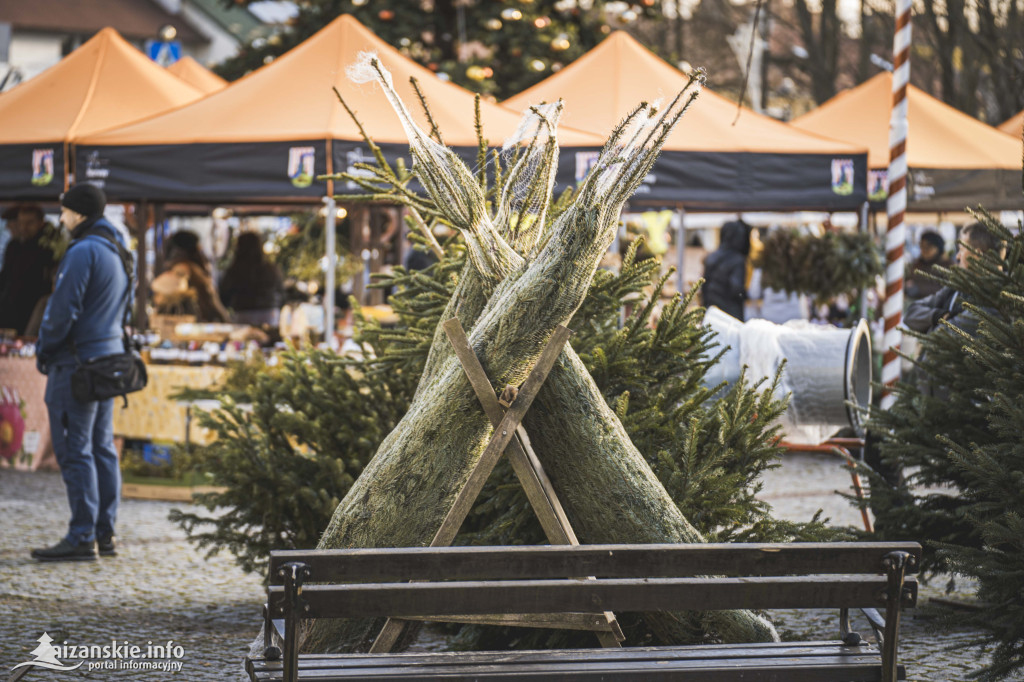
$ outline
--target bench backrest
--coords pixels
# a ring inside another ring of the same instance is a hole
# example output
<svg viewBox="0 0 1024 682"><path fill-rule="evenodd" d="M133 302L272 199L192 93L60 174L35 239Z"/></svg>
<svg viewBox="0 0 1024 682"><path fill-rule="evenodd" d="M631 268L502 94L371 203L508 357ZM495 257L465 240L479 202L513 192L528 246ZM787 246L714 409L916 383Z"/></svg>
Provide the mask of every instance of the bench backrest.
<svg viewBox="0 0 1024 682"><path fill-rule="evenodd" d="M521 613L799 608L885 607L887 594L886 559L895 553L910 555L906 573L914 573L922 555L919 543L835 543L470 547L273 551L268 604L272 617L281 617L285 610L284 578L288 564L301 563L309 567L302 592L305 618ZM916 604L917 582L908 576L901 597L902 607Z"/></svg>

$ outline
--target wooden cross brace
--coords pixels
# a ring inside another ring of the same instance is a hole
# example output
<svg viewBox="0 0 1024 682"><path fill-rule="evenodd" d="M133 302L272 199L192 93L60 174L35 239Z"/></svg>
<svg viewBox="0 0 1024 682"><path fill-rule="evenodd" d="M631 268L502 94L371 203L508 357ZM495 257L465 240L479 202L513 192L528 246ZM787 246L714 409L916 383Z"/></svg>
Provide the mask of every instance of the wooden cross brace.
<svg viewBox="0 0 1024 682"><path fill-rule="evenodd" d="M453 317L442 325L484 410L495 429L492 438L434 537L431 546L450 546L501 455L505 452L550 543L575 545L579 543L551 483L532 449L521 422L555 363L571 333L566 327L559 325L538 361L521 387L506 386L501 396L497 396L458 319ZM428 620L455 622L588 630L595 631L603 647L619 647L624 636L612 612L597 614L538 614L432 617ZM400 619L389 619L371 647L370 653L390 652L397 641L405 624Z"/></svg>

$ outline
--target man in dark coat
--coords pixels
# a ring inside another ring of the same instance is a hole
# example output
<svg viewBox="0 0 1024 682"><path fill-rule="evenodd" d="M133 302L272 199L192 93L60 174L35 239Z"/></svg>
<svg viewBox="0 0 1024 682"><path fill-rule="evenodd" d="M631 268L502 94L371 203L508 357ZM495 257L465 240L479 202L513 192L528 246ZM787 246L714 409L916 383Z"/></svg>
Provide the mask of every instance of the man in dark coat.
<svg viewBox="0 0 1024 682"><path fill-rule="evenodd" d="M2 269L0 267L0 329L14 329L19 336L24 335L33 311L40 298L48 294L52 288L52 280L56 258L54 250L44 243L47 237L54 239L55 229L46 223L41 209L34 205L19 205L5 213L12 238L4 252Z"/></svg>
<svg viewBox="0 0 1024 682"><path fill-rule="evenodd" d="M120 233L102 217L107 199L100 189L83 182L71 188L62 198L61 222L71 231L71 242L59 268L55 288L45 310L37 344L37 367L48 377L45 395L53 446L67 492L71 515L67 534L54 546L32 550L32 556L41 561L94 561L98 543L100 555L114 555L114 527L120 495L120 471L113 431L113 399L79 402L71 393L71 377L78 363L123 352L122 328L126 306L130 304L130 280L118 248L104 233L125 247Z"/></svg>
<svg viewBox="0 0 1024 682"><path fill-rule="evenodd" d="M930 333L946 329L940 322L945 319L951 325L970 335L976 333L979 322L977 316L963 307L963 300L959 292L948 286L940 286L936 292L911 303L903 317L903 322L908 328L921 333ZM961 240L980 252L996 249L999 245L997 238L985 228L983 224L976 222L963 227ZM975 256L965 248L958 249L956 266L966 269L969 260Z"/></svg>
<svg viewBox="0 0 1024 682"><path fill-rule="evenodd" d="M705 258L704 283L702 289L702 299L705 307L716 306L725 312L741 321L744 321L744 302L746 298L746 263L750 248L751 227L741 220L727 222L721 227L720 247Z"/></svg>

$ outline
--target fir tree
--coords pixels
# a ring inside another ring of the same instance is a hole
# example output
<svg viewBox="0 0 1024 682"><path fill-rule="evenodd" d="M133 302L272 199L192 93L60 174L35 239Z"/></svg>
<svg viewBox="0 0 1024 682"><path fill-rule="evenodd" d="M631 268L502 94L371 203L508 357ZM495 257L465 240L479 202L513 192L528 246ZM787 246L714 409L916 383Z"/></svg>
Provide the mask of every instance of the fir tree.
<svg viewBox="0 0 1024 682"><path fill-rule="evenodd" d="M464 87L503 99L523 91L597 45L612 29L629 23L619 19L624 13L608 12L604 6L614 4L605 0L588 3L568 3L558 0L534 0L515 2L436 0L429 2L402 0L314 0L298 4L298 11L286 32L267 40L261 38L243 47L237 55L215 68L218 73L232 81L294 47L342 14L351 14L403 54ZM641 15L656 19L661 15L653 0L646 0L626 10L625 18L633 21ZM234 0L241 5L254 0Z"/></svg>
<svg viewBox="0 0 1024 682"><path fill-rule="evenodd" d="M946 270L942 278L960 293L979 324L972 335L948 325L920 338L922 354L916 379L898 384L896 404L887 412L873 412L870 426L884 435L882 455L887 464L904 472L900 483L891 486L878 476L872 476L871 503L877 517L876 534L880 539L910 539L922 541L926 549L924 568L932 573L949 572L975 577L979 583L978 598L986 608L968 619L989 633L985 641L997 644L991 665L977 674L985 680L1004 679L1024 669L1024 402L1024 235L1009 232L992 216L982 211L976 214L988 231L997 237L1003 249L980 253L964 268Z"/></svg>

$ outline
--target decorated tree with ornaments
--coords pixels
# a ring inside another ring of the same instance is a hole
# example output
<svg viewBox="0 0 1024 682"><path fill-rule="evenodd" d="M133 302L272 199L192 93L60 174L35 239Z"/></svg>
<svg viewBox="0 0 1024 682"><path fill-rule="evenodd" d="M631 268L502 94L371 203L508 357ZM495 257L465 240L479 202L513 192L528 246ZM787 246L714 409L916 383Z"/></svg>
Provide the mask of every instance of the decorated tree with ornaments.
<svg viewBox="0 0 1024 682"><path fill-rule="evenodd" d="M369 0L306 0L300 3L287 31L268 39L259 38L244 47L238 55L215 68L220 75L233 80L267 63L297 45L343 13L353 15L383 39L417 62L464 87L500 99L512 96L550 75L598 44L613 29L631 27L640 17L659 17L661 0L636 0L632 3L602 0ZM226 0L234 4L247 4L254 0Z"/></svg>

